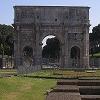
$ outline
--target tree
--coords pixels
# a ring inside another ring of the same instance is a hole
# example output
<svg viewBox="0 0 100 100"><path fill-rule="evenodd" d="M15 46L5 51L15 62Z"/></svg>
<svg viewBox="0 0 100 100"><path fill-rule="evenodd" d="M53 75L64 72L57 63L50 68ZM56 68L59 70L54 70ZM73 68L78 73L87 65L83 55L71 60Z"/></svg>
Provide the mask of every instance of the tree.
<svg viewBox="0 0 100 100"><path fill-rule="evenodd" d="M1 25L0 23L0 54L5 55L12 55L13 54L14 44L13 42L14 38L13 40L14 32L14 28L12 26L8 25Z"/></svg>
<svg viewBox="0 0 100 100"><path fill-rule="evenodd" d="M93 27L92 32L92 34L91 32L89 36L90 40L90 52L91 54L95 53L100 52L100 24L98 24L98 26Z"/></svg>
<svg viewBox="0 0 100 100"><path fill-rule="evenodd" d="M13 40L15 39L13 39L14 33L14 28L12 26L8 25L1 25L0 23L0 55L2 55L2 58L0 58L0 68L2 68L2 66L3 56L6 55L11 56L11 59L14 52L14 44ZM11 62L12 64L12 61Z"/></svg>

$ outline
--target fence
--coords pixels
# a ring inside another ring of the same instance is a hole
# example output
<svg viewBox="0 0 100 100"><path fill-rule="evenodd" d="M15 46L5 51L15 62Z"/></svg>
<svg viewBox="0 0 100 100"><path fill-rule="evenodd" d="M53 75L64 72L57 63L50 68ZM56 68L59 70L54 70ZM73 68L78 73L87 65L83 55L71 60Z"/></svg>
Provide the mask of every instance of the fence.
<svg viewBox="0 0 100 100"><path fill-rule="evenodd" d="M0 68L13 68L14 66L14 57L6 55L2 56L0 54Z"/></svg>
<svg viewBox="0 0 100 100"><path fill-rule="evenodd" d="M100 58L92 58L91 56L90 61L90 67L95 68L100 68Z"/></svg>

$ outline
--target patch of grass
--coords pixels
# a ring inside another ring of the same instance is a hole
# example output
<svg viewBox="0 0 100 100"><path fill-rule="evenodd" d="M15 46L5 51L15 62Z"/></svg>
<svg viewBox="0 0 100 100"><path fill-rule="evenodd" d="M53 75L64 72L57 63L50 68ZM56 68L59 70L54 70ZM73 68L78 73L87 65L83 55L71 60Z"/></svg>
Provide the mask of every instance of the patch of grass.
<svg viewBox="0 0 100 100"><path fill-rule="evenodd" d="M45 69L47 70L43 70L35 72L28 74L24 74L24 76L32 76L34 79L35 76L40 77L44 77L48 78L49 77L64 78L70 78L85 77L94 77L92 76L96 77L100 77L100 70L91 70L93 69L85 70L61 70L53 69L55 70L51 69ZM4 75L9 74L17 74L17 71L12 69L13 70L8 70L10 69L6 70L0 70L0 75L6 74ZM93 72L91 72L91 71L95 71ZM89 71L90 71L89 73L88 71ZM22 74L21 76L23 76Z"/></svg>
<svg viewBox="0 0 100 100"><path fill-rule="evenodd" d="M3 74L16 74L18 72L14 69L0 69L0 75Z"/></svg>
<svg viewBox="0 0 100 100"><path fill-rule="evenodd" d="M32 77L36 76L49 78L48 77L64 78L76 78L89 77L99 77L100 79L100 70L93 70L95 71L92 70L88 70L78 71L74 70L76 71L72 70L44 70L36 72L29 74L25 75L28 76L34 76ZM88 71L89 71L90 71L89 73ZM93 71L92 73L91 71Z"/></svg>
<svg viewBox="0 0 100 100"><path fill-rule="evenodd" d="M93 71L95 72L90 72L94 70L87 70L80 71L74 70L76 71L72 70L40 70L42 71L38 71L30 74L24 74L28 76L34 76L32 77L34 78L24 77L22 76L24 75L18 75L18 76L0 78L0 100L45 100L46 94L45 96L46 91L55 86L57 81L58 80L52 79L35 78L34 77L35 76L45 77L49 78L47 77L52 77L69 78L84 78L89 79L96 78L100 79L100 70L95 70ZM12 70L13 71L5 70L0 70L0 74L5 73L15 72L16 74L16 71Z"/></svg>
<svg viewBox="0 0 100 100"><path fill-rule="evenodd" d="M100 58L100 53L95 53L94 55L93 53L93 57ZM91 53L90 57L92 57L92 55Z"/></svg>
<svg viewBox="0 0 100 100"><path fill-rule="evenodd" d="M45 96L46 90L50 89L50 88L55 86L56 84L56 80L42 79L37 79L33 78L32 80L32 78L18 77L13 77L9 78L0 78L0 100L45 100L46 94Z"/></svg>

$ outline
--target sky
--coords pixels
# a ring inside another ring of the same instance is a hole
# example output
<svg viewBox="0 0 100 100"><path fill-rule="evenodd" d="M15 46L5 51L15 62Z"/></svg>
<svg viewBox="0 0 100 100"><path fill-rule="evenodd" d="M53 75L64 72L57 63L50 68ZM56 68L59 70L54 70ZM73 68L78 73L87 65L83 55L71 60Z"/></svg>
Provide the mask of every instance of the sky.
<svg viewBox="0 0 100 100"><path fill-rule="evenodd" d="M48 6L52 5L55 6L87 6L91 7L90 10L90 25L91 23L90 31L90 33L93 27L98 25L100 22L100 0L0 0L0 24L5 24L10 25L14 23L14 11L13 6L18 5L28 5L35 6L33 5L37 6L35 5L41 6L45 6L43 5Z"/></svg>

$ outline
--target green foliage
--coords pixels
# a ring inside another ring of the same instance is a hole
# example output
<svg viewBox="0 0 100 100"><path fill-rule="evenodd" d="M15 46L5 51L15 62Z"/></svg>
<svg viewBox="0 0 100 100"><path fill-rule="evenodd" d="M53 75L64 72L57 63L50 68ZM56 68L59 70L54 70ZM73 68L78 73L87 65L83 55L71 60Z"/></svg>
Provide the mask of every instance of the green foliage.
<svg viewBox="0 0 100 100"><path fill-rule="evenodd" d="M0 54L4 55L2 54L4 53L6 55L12 55L13 54L14 44L13 42L14 38L13 40L14 32L14 28L12 26L8 25L1 25L0 23Z"/></svg>
<svg viewBox="0 0 100 100"><path fill-rule="evenodd" d="M14 31L13 27L9 25L3 25L5 24L1 25L0 23L0 34L8 36L6 35L13 35L14 34L13 30Z"/></svg>
<svg viewBox="0 0 100 100"><path fill-rule="evenodd" d="M92 30L92 34L91 32L89 37L90 39L90 52L93 56L93 52L94 53L100 52L100 24L97 25L99 26L95 26Z"/></svg>
<svg viewBox="0 0 100 100"><path fill-rule="evenodd" d="M99 42L100 38L100 24L97 25L99 26L95 26L92 31L92 33L94 38L93 38L96 42L98 40Z"/></svg>

